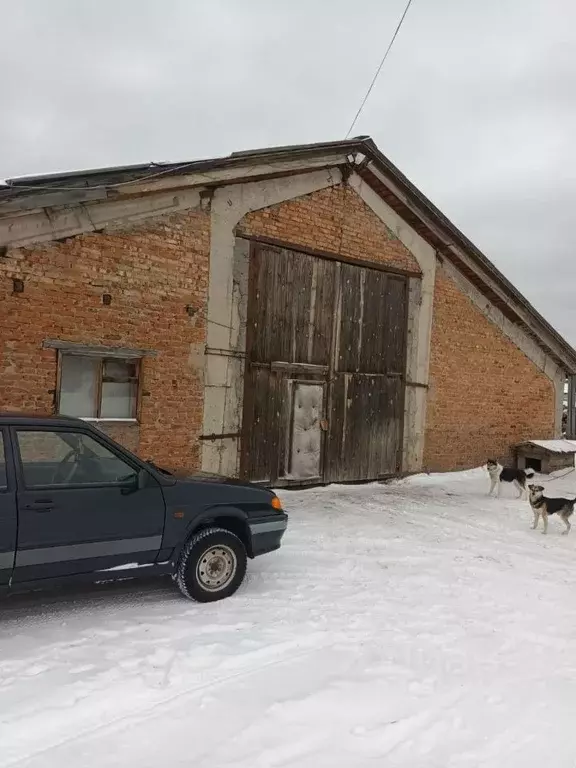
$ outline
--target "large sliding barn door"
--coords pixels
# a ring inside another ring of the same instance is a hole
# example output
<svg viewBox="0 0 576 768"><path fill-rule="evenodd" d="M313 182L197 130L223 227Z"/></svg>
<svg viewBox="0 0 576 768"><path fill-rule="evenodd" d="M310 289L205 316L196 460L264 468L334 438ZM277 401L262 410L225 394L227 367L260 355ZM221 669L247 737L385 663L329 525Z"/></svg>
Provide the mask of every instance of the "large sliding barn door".
<svg viewBox="0 0 576 768"><path fill-rule="evenodd" d="M336 315L336 359L332 378L329 416L330 428L327 438L325 481L354 481L394 474L400 470L404 396L404 379L407 317L407 283L404 277L346 264L339 264L340 290Z"/></svg>
<svg viewBox="0 0 576 768"><path fill-rule="evenodd" d="M318 481L365 480L396 473L399 468L403 416L407 286L405 277L367 268L333 261L282 248L252 244L244 402L242 475L252 481L281 484Z"/></svg>
<svg viewBox="0 0 576 768"><path fill-rule="evenodd" d="M252 480L271 482L297 480L322 480L324 441L323 432L331 351L335 283L335 263L289 250L253 245L251 251L243 430L243 475Z"/></svg>

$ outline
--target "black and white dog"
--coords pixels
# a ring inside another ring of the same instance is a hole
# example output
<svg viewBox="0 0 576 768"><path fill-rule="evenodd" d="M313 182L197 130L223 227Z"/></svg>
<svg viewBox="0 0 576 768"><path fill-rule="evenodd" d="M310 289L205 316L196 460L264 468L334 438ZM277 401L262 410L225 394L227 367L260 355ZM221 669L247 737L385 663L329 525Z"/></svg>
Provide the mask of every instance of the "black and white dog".
<svg viewBox="0 0 576 768"><path fill-rule="evenodd" d="M569 519L573 513L576 499L556 498L548 498L544 496L544 487L540 485L534 485L532 484L528 486L530 503L534 516L532 528L537 529L539 518L542 517L543 523L543 534L547 534L548 522L548 516L557 513L566 526L566 530L562 532L564 536L569 533L571 526Z"/></svg>
<svg viewBox="0 0 576 768"><path fill-rule="evenodd" d="M487 470L490 477L490 486L489 495L492 495L495 488L497 488L497 494L499 497L502 483L513 483L519 492L518 498L523 497L527 493L526 483L527 479L535 474L532 469L520 469L504 467L493 459L488 459L487 464Z"/></svg>

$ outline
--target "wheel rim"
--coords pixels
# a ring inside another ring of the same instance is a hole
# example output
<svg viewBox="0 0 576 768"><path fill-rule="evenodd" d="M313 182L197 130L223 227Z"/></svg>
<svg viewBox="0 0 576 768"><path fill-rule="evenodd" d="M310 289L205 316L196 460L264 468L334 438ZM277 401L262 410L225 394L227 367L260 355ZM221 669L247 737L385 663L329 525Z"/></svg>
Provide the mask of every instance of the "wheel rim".
<svg viewBox="0 0 576 768"><path fill-rule="evenodd" d="M215 547L211 547L205 551L199 559L197 567L197 579L202 588L208 591L218 591L226 587L230 582L234 576L237 566L237 559L233 550L229 546L220 545Z"/></svg>

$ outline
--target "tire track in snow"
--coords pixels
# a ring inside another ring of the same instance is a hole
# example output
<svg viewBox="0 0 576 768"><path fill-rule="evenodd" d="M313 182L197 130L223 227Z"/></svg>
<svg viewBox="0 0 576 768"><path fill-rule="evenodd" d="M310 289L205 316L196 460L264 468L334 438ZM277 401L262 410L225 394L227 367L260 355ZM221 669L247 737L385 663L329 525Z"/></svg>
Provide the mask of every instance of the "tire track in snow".
<svg viewBox="0 0 576 768"><path fill-rule="evenodd" d="M1 764L3 768L9 768L31 762L41 756L53 753L61 748L90 737L106 730L114 731L115 727L123 723L140 724L150 717L154 717L162 709L186 697L192 697L214 687L221 687L232 681L245 679L266 669L280 665L287 665L315 653L324 652L338 644L339 640L332 642L306 649L298 653L292 653L289 658L277 658L253 668L232 673L180 691L172 695L136 710L132 709L130 713L113 718L94 727L83 730L71 737L61 740L35 751ZM284 646L283 652L287 651ZM286 642L281 645L286 646Z"/></svg>

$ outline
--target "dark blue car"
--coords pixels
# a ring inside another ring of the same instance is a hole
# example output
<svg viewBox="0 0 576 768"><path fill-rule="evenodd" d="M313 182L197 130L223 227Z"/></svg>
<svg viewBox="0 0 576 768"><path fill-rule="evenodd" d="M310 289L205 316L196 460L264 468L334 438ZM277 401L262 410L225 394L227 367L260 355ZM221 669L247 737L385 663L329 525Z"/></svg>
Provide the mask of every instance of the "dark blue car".
<svg viewBox="0 0 576 768"><path fill-rule="evenodd" d="M205 603L233 595L244 579L247 559L278 549L288 521L273 491L238 481L206 476L181 477L140 459L86 422L73 418L0 414L0 589L14 591L79 580L103 581L129 577L170 574L185 596Z"/></svg>

